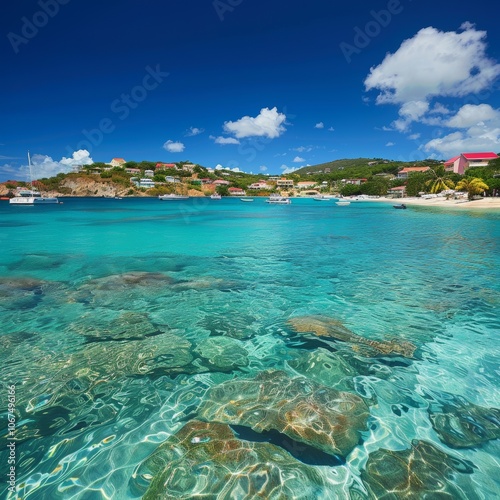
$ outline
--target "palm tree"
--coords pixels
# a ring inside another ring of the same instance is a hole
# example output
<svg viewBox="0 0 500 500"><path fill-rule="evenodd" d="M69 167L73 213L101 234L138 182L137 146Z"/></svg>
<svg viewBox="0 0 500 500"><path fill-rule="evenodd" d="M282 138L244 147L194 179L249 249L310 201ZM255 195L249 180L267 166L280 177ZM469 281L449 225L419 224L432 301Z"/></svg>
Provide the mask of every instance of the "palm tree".
<svg viewBox="0 0 500 500"><path fill-rule="evenodd" d="M451 179L447 178L447 174L448 175L443 166L439 166L434 169L430 169L431 174L434 177L428 181L427 181L426 185L430 186L430 192L434 194L448 189L452 189L455 187L454 183Z"/></svg>
<svg viewBox="0 0 500 500"><path fill-rule="evenodd" d="M458 182L456 186L456 190L465 190L468 194L468 199L472 200L473 196L480 194L490 187L480 178L468 178L466 177Z"/></svg>

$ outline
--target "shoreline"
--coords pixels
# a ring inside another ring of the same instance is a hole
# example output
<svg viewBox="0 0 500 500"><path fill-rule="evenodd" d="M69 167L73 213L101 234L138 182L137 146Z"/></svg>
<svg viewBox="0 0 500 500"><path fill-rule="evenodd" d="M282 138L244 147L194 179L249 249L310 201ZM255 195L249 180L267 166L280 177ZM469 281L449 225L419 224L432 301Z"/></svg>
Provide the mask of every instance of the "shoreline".
<svg viewBox="0 0 500 500"><path fill-rule="evenodd" d="M403 203L408 206L437 207L441 208L466 209L483 209L500 210L500 197L490 197L477 200L469 201L467 199L459 200L452 199L448 200L440 197L436 198L426 199L414 197L398 198L394 199L382 197L365 200L357 200L360 201L379 202L384 203L399 204Z"/></svg>

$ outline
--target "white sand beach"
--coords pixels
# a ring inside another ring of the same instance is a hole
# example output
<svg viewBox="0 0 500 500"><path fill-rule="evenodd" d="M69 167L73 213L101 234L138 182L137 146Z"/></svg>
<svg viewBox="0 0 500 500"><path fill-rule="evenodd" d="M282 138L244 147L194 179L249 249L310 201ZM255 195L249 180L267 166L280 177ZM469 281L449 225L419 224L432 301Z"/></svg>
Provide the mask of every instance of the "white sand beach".
<svg viewBox="0 0 500 500"><path fill-rule="evenodd" d="M433 198L427 199L414 197L400 198L395 199L391 198L381 197L381 198L365 200L372 202L382 202L394 204L399 204L403 203L409 206L446 207L444 208L495 210L500 210L500 197L491 198L491 197L470 201L466 198L458 200L452 199L448 200L442 197Z"/></svg>

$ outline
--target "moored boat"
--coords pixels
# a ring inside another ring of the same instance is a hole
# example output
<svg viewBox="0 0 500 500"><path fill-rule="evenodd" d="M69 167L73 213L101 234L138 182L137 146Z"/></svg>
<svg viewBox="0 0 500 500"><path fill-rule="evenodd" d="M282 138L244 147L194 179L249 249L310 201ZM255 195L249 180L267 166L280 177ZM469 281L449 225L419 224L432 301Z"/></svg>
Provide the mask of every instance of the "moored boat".
<svg viewBox="0 0 500 500"><path fill-rule="evenodd" d="M340 206L346 206L350 205L350 201L338 201L334 203L337 205Z"/></svg>
<svg viewBox="0 0 500 500"><path fill-rule="evenodd" d="M266 203L275 204L291 204L291 200L287 197L276 194L271 194L269 198L269 199L266 200Z"/></svg>
<svg viewBox="0 0 500 500"><path fill-rule="evenodd" d="M252 198L240 198L240 201L245 202L252 202L255 200Z"/></svg>
<svg viewBox="0 0 500 500"><path fill-rule="evenodd" d="M407 208L405 204L401 204L399 205L393 205L393 208L398 209L405 209Z"/></svg>
<svg viewBox="0 0 500 500"><path fill-rule="evenodd" d="M173 193L169 194L161 195L158 196L159 200L164 201L171 201L189 199L189 195L181 195Z"/></svg>
<svg viewBox="0 0 500 500"><path fill-rule="evenodd" d="M216 193L213 193L210 197L211 199L216 200L220 200L222 198L220 194Z"/></svg>
<svg viewBox="0 0 500 500"><path fill-rule="evenodd" d="M24 205L47 204L58 204L59 202L58 198L54 197L48 197L44 196L36 189L33 186L32 168L29 151L28 153L28 160L30 176L30 189L27 189L19 191L17 196L10 198L9 203L15 205Z"/></svg>

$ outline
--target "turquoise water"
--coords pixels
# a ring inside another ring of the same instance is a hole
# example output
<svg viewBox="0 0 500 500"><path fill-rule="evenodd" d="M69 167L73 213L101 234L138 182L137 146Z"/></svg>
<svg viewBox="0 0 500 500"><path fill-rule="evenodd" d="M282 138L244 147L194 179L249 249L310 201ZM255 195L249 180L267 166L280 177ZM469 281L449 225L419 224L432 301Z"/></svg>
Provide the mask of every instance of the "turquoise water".
<svg viewBox="0 0 500 500"><path fill-rule="evenodd" d="M296 447L294 467L303 467L304 480L315 484L314 493L284 494L284 498L380 498L380 488L365 474L380 449L400 453L420 440L468 467L467 473L452 468L441 471L451 498L494 498L500 495L498 475L500 458L499 319L500 213L410 208L404 212L382 203L359 202L343 208L329 202L298 200L287 206L272 206L257 198L253 204L231 199L160 202L155 199L68 199L56 206L16 207L0 203L1 249L0 278L2 417L6 429L8 386L16 385L16 496L25 499L135 499L144 495L152 478L139 472L156 448L193 419L207 420L212 391L233 381L252 381L264 372L278 370L291 379L304 376L313 383L355 394L367 410L366 424L356 431L357 439L345 453L331 453L320 442ZM408 357L371 348L363 339L412 343L417 350ZM229 423L242 441L257 442L260 435L233 418ZM296 328L297 321L321 323L332 334L325 337ZM329 369L339 359L346 365L339 385ZM292 445L282 446L283 428L271 441L287 453ZM416 474L426 474L432 460L426 455ZM0 450L2 470L10 455L5 443ZM309 362L318 353L329 361L323 365ZM380 483L387 492L394 479L382 477ZM0 492L17 499L2 482ZM338 335L337 324L353 336ZM8 432L2 430L2 442L10 442ZM186 498L198 491L186 489Z"/></svg>

